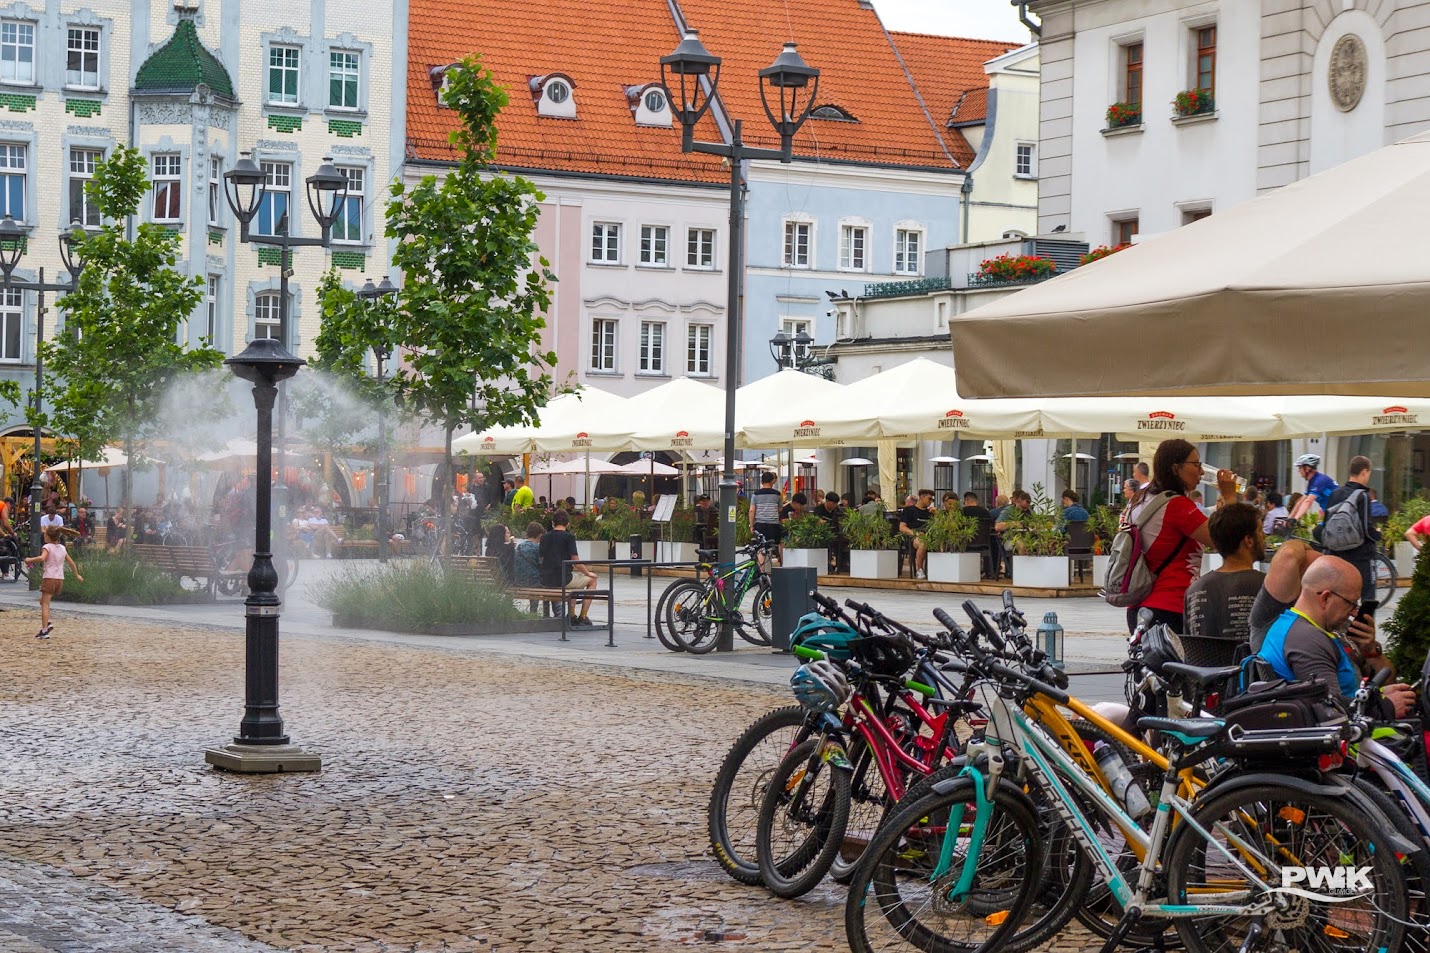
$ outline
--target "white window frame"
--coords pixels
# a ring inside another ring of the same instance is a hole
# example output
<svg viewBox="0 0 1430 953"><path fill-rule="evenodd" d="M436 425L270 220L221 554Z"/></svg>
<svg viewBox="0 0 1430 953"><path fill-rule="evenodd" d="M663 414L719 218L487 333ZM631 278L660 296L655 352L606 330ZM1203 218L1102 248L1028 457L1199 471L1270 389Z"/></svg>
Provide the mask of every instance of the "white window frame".
<svg viewBox="0 0 1430 953"><path fill-rule="evenodd" d="M153 222L178 223L183 221L184 201L183 178L183 154L178 152L153 153L150 158L153 199ZM170 200L163 207L164 213L173 212L161 216L161 202L164 196L171 196Z"/></svg>
<svg viewBox="0 0 1430 953"><path fill-rule="evenodd" d="M686 267L690 269L712 271L717 268L716 246L717 240L717 230L713 228L689 227L687 231L687 246ZM705 244L708 236L708 261L704 260L706 256Z"/></svg>
<svg viewBox="0 0 1430 953"><path fill-rule="evenodd" d="M68 200L67 221L79 221L85 228L95 228L101 225L102 221L98 208L85 190L83 184L93 178L96 163L104 158L104 150L90 147L70 146L68 158ZM75 183L79 183L79 192L77 197L74 189ZM81 159L79 168L76 167L76 159Z"/></svg>
<svg viewBox="0 0 1430 953"><path fill-rule="evenodd" d="M25 224L28 207L31 201L28 186L28 147L25 143L7 142L0 142L0 216L10 214L17 223ZM20 179L19 196L20 206L18 215L9 201L11 191L8 180L13 177Z"/></svg>
<svg viewBox="0 0 1430 953"><path fill-rule="evenodd" d="M1015 145L1015 158L1014 177L1018 179L1034 180L1038 177L1037 158L1037 143L1029 141L1017 141ZM1027 149L1027 168L1023 170L1022 165L1023 150Z"/></svg>
<svg viewBox="0 0 1430 953"><path fill-rule="evenodd" d="M619 323L618 319L606 317L592 319L591 349L589 369L592 373L605 374L619 374Z"/></svg>
<svg viewBox="0 0 1430 953"><path fill-rule="evenodd" d="M644 267L659 268L670 268L670 226L641 224L640 231L639 264Z"/></svg>
<svg viewBox="0 0 1430 953"><path fill-rule="evenodd" d="M899 223L894 228L893 256L891 262L892 274L907 277L920 277L923 272L926 232L922 226L916 223ZM915 243L911 254L908 245L910 237Z"/></svg>
<svg viewBox="0 0 1430 953"><path fill-rule="evenodd" d="M270 235L276 234L276 227L283 213L273 214L273 198L280 194L283 196L283 210L289 214L288 234L294 234L292 217L293 211L292 181L295 167L293 162L287 161L268 160L260 162L260 167L265 173L265 185L264 196L253 224L255 234ZM265 209L269 219L266 231L262 221L265 215Z"/></svg>
<svg viewBox="0 0 1430 953"><path fill-rule="evenodd" d="M65 87L71 89L95 91L102 88L102 60L103 33L100 27L70 23L66 28L66 46ZM85 69L85 62L89 57L93 57L92 82L87 80L90 71ZM77 71L70 68L70 61L76 54L79 58L80 67ZM91 49L88 44L91 38L94 43Z"/></svg>
<svg viewBox="0 0 1430 953"><path fill-rule="evenodd" d="M871 235L872 231L868 222L851 220L841 222L839 226L839 252L836 270L848 272L863 273L870 270Z"/></svg>
<svg viewBox="0 0 1430 953"><path fill-rule="evenodd" d="M34 85L36 81L36 57L35 40L37 24L32 21L13 18L0 19L0 82L18 85ZM28 50L28 75L22 75L20 54L22 50ZM7 69L5 63L14 62L13 75L6 75ZM13 38L7 38L6 34L13 28ZM7 58L7 53L13 50L13 56Z"/></svg>
<svg viewBox="0 0 1430 953"><path fill-rule="evenodd" d="M361 110L362 100L362 51L346 49L331 49L329 53L327 106L329 110L355 112ZM339 77L345 90L350 79L353 101L351 105L333 102L333 84L335 77ZM343 61L340 65L337 61L340 57Z"/></svg>
<svg viewBox="0 0 1430 953"><path fill-rule="evenodd" d="M713 376L713 324L689 324L687 328L687 352L686 371L689 376L706 377Z"/></svg>
<svg viewBox="0 0 1430 953"><path fill-rule="evenodd" d="M365 191L368 169L364 166L338 166L336 170L348 180L348 188L338 220L334 222L331 240L335 243L344 244L363 244L365 232L364 221ZM352 223L349 209L352 204L356 204L356 220L357 236L353 237L345 231L340 238L339 225L345 222ZM354 180L358 187L354 190Z"/></svg>
<svg viewBox="0 0 1430 953"><path fill-rule="evenodd" d="M781 331L792 340L803 330L813 338L813 319L807 318L781 317Z"/></svg>
<svg viewBox="0 0 1430 953"><path fill-rule="evenodd" d="M273 43L268 46L267 61L265 65L264 102L270 105L294 107L301 104L302 70L302 47L290 44ZM275 69L284 77L278 96L274 96L273 81ZM289 99L287 78L291 75L292 82L292 93ZM282 61L275 64L275 56L281 56Z"/></svg>
<svg viewBox="0 0 1430 953"><path fill-rule="evenodd" d="M281 297L278 291L264 291L254 295L254 340L265 338L281 341L282 328L281 313ZM272 333L263 333L270 328Z"/></svg>
<svg viewBox="0 0 1430 953"><path fill-rule="evenodd" d="M222 276L211 273L206 276L205 299L206 337L211 344L217 340L222 286Z"/></svg>
<svg viewBox="0 0 1430 953"><path fill-rule="evenodd" d="M640 335L638 351L638 373L644 375L664 376L666 372L666 335L667 325L665 321L652 321L642 320L640 326Z"/></svg>
<svg viewBox="0 0 1430 953"><path fill-rule="evenodd" d="M17 288L0 288L0 363L14 364L23 363L25 336L24 317L24 292ZM14 354L9 353L8 343L11 337L10 329L13 324Z"/></svg>
<svg viewBox="0 0 1430 953"><path fill-rule="evenodd" d="M589 263L601 265L619 265L621 261L621 249L622 227L620 223L604 221L592 222L591 237Z"/></svg>
<svg viewBox="0 0 1430 953"><path fill-rule="evenodd" d="M812 270L815 262L815 222L801 218L787 218L783 220L781 261L784 269ZM804 253L801 259L799 253L800 229L804 229Z"/></svg>
<svg viewBox="0 0 1430 953"><path fill-rule="evenodd" d="M221 156L211 154L209 164L209 177L206 190L208 206L208 225L215 227L221 226L221 218L226 200L223 194L223 160Z"/></svg>

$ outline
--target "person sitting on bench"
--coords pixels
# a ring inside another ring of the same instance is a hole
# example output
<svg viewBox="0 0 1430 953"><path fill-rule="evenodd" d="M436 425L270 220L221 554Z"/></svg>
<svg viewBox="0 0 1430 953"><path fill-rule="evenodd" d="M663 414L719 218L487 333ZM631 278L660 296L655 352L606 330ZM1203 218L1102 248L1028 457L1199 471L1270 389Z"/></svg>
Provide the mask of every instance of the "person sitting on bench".
<svg viewBox="0 0 1430 953"><path fill-rule="evenodd" d="M560 588L565 584L569 589L590 590L596 588L597 576L580 563L567 564L567 560L577 559L579 555L575 538L567 529L571 518L564 509L558 509L552 516L553 529L543 534L539 542L541 558L542 585L548 588ZM575 604L578 596L571 596L569 607L563 606L570 614L570 626L592 626L588 616L591 601L589 597L582 600L580 615L575 615Z"/></svg>

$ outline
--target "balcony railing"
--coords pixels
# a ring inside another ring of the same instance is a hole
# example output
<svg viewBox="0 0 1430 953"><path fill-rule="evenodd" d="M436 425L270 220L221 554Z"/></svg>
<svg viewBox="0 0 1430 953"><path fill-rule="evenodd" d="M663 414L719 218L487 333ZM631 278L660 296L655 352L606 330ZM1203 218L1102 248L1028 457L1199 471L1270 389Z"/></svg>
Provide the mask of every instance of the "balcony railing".
<svg viewBox="0 0 1430 953"><path fill-rule="evenodd" d="M945 276L932 276L923 278L889 282L869 283L864 285L862 298L876 298L918 295L938 291L953 290L952 278Z"/></svg>
<svg viewBox="0 0 1430 953"><path fill-rule="evenodd" d="M974 273L968 274L968 286L969 290L1005 287L1019 287L1039 283L1057 276L1057 271L1050 273L1019 278L1007 278Z"/></svg>

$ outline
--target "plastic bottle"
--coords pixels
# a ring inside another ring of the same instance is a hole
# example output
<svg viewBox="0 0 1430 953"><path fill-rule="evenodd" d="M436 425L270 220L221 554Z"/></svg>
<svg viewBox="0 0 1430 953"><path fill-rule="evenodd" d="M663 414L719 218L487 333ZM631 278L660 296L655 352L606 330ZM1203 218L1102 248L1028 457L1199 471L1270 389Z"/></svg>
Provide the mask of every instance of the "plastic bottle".
<svg viewBox="0 0 1430 953"><path fill-rule="evenodd" d="M1095 747L1093 753L1099 767L1102 771L1116 797L1123 802L1130 816L1134 819L1140 819L1150 813L1152 809L1143 791L1134 781L1128 768L1115 749L1105 743L1099 742Z"/></svg>

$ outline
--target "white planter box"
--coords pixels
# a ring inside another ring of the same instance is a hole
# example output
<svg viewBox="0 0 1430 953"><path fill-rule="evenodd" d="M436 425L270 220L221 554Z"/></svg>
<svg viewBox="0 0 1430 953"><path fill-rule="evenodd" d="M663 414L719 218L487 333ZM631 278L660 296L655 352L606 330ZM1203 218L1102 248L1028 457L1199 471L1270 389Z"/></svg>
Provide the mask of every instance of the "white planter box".
<svg viewBox="0 0 1430 953"><path fill-rule="evenodd" d="M1412 545L1406 541L1397 542L1394 549L1397 576L1402 580L1409 580L1413 575L1418 554Z"/></svg>
<svg viewBox="0 0 1430 953"><path fill-rule="evenodd" d="M1023 587L1048 588L1064 588L1069 586L1069 574L1070 564L1067 556L1047 556L1041 557L1013 556L1013 585Z"/></svg>
<svg viewBox="0 0 1430 953"><path fill-rule="evenodd" d="M850 575L854 578L877 579L897 579L898 561L898 550L859 550L850 551Z"/></svg>
<svg viewBox="0 0 1430 953"><path fill-rule="evenodd" d="M687 542L669 542L663 541L656 544L657 560L661 562L692 562L697 559L696 544Z"/></svg>
<svg viewBox="0 0 1430 953"><path fill-rule="evenodd" d="M607 543L603 540L592 541L588 540L578 540L576 544L579 557L583 560L603 560L607 558Z"/></svg>
<svg viewBox="0 0 1430 953"><path fill-rule="evenodd" d="M826 574L828 570L828 550L824 548L815 549L795 548L785 548L781 566L791 568L815 568L819 574Z"/></svg>
<svg viewBox="0 0 1430 953"><path fill-rule="evenodd" d="M1111 561L1111 555L1094 555L1092 564L1093 582L1100 587L1105 583L1108 571Z"/></svg>
<svg viewBox="0 0 1430 953"><path fill-rule="evenodd" d="M949 583L978 583L981 579L982 553L937 553L929 552L927 556L927 577L929 581Z"/></svg>

